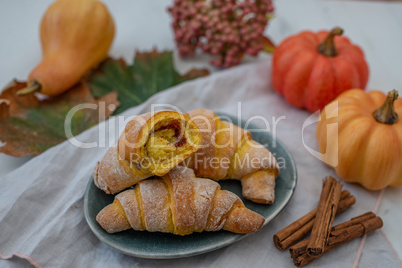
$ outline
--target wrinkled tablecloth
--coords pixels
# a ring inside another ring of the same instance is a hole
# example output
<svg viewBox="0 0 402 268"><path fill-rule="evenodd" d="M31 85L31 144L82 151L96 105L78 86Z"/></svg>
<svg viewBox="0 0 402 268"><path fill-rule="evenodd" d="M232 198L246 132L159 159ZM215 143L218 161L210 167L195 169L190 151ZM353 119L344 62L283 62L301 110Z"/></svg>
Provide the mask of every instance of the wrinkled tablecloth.
<svg viewBox="0 0 402 268"><path fill-rule="evenodd" d="M306 151L305 144L313 149L317 147L314 124L302 128L310 113L292 107L274 91L270 84L270 65L268 61L248 64L213 74L208 77L184 83L155 95L141 105L126 111L119 117L115 117L88 130L76 137L76 142L98 142L98 146L89 149L79 148L67 141L34 158L16 170L0 178L0 267L30 266L29 262L15 256L7 260L1 260L16 254L28 258L34 263L44 267L153 267L158 266L191 267L292 267L293 263L288 251L280 252L274 246L272 239L274 233L313 209L317 204L321 189L322 178L328 175L337 176L334 172ZM83 209L85 189L96 164L104 155L108 147L115 143L120 131L117 122L135 115L150 111L152 104L168 104L176 106L183 112L196 108L206 108L237 115L241 106L241 116L246 119L256 115L263 116L272 124L283 115L276 127L277 138L282 141L293 156L297 166L298 182L294 195L282 212L261 230L236 243L216 251L196 256L179 259L159 260L142 259L125 255L109 247L98 239L92 232L86 222ZM366 237L365 243L361 243L362 239L357 239L338 248L310 264L309 267L350 267L359 260L359 267L401 267L400 262L380 229ZM374 209L380 193L367 191L360 186L344 183L344 189L348 189L358 200L353 207L335 219L335 224L348 220L353 217ZM358 250L361 244L362 252Z"/></svg>

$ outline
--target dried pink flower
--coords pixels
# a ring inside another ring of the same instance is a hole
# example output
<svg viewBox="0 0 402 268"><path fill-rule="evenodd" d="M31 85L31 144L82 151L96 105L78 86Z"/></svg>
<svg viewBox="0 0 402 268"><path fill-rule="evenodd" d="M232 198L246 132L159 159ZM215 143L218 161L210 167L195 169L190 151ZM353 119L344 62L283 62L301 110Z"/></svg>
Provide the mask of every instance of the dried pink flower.
<svg viewBox="0 0 402 268"><path fill-rule="evenodd" d="M269 20L269 16L273 11L272 0L245 0L241 1L235 0L174 0L173 6L168 9L173 19L172 25L175 35L175 39L180 56L184 57L189 56L193 56L197 47L206 53L217 56L210 63L217 67L227 68L239 64L244 54L255 56L261 51L263 47L261 42L265 28Z"/></svg>

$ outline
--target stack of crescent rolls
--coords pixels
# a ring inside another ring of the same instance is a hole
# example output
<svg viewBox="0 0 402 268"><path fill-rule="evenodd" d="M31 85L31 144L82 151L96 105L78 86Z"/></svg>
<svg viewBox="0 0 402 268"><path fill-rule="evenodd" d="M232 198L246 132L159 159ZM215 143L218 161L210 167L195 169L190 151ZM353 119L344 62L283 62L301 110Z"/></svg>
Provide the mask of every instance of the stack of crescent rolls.
<svg viewBox="0 0 402 268"><path fill-rule="evenodd" d="M225 190L221 190L217 180L236 179L241 181L243 197L257 203L270 204L274 202L275 183L279 170L276 159L264 146L253 140L249 132L229 122L221 120L212 110L198 109L184 114L173 111L163 111L143 114L135 117L127 124L116 145L110 148L96 167L94 173L94 184L108 194L116 194L114 201L99 212L96 219L103 229L110 233L131 229L140 231L165 232L181 235L186 235L194 232L226 230L237 233L250 233L258 231L263 225L265 220L261 215L248 209L237 195Z"/></svg>

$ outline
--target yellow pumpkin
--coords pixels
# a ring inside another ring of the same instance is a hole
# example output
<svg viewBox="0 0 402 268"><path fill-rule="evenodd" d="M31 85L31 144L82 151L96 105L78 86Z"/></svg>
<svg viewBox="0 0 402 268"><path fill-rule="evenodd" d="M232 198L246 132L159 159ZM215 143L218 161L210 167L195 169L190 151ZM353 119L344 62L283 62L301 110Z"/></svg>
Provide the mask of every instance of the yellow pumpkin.
<svg viewBox="0 0 402 268"><path fill-rule="evenodd" d="M96 66L107 57L108 52L113 40L115 32L115 28L113 20L107 8L102 2L95 0L58 0L51 4L43 16L40 27L40 34L43 56L42 61L33 69L28 78L28 87L19 91L18 95L24 95L37 92L51 96L59 95L74 85L92 68Z"/></svg>
<svg viewBox="0 0 402 268"><path fill-rule="evenodd" d="M398 119L398 113L402 115L402 99L398 97L398 93L395 89L387 94L377 91L365 92L359 89L353 89L343 93L336 99L325 107L321 114L320 119L317 125L316 133L322 160L334 168L339 177L346 181L359 183L369 190L378 190L390 186L402 186L402 121Z"/></svg>

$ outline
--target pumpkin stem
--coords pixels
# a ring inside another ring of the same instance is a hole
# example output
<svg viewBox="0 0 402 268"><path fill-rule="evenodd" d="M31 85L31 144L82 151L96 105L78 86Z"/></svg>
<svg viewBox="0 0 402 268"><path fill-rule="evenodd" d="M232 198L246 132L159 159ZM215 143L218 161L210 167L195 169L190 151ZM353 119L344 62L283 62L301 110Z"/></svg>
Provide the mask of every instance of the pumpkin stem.
<svg viewBox="0 0 402 268"><path fill-rule="evenodd" d="M23 96L37 92L41 90L41 84L35 80L31 80L26 87L17 91L16 94L19 96Z"/></svg>
<svg viewBox="0 0 402 268"><path fill-rule="evenodd" d="M343 33L343 29L339 27L335 27L329 32L327 37L326 38L318 47L318 51L326 56L331 57L336 56L338 53L335 46L334 41L334 37L338 35L342 35Z"/></svg>
<svg viewBox="0 0 402 268"><path fill-rule="evenodd" d="M398 120L398 115L395 111L394 106L394 101L398 99L398 93L395 89L389 92L388 92L387 96L382 106L377 109L373 112L373 115L376 120L381 123L388 124L392 124L397 122Z"/></svg>

